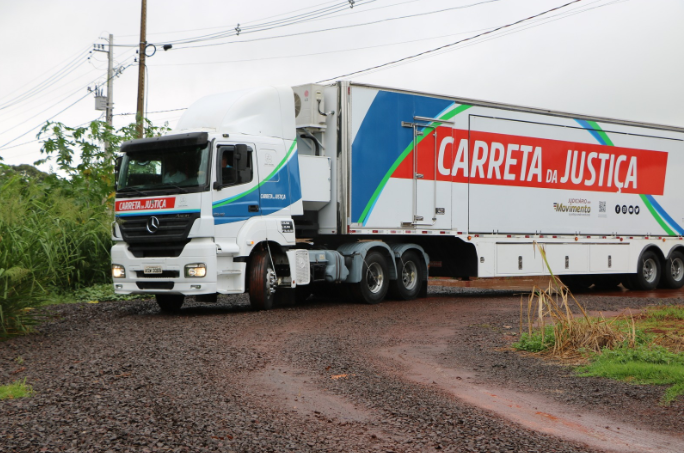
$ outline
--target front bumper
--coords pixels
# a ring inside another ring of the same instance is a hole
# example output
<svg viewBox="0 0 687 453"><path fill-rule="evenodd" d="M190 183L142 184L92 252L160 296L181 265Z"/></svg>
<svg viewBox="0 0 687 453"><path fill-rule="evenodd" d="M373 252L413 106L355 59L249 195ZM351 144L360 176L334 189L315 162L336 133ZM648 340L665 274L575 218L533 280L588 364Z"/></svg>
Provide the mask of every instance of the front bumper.
<svg viewBox="0 0 687 453"><path fill-rule="evenodd" d="M222 294L239 294L244 292L244 285L245 263L234 262L232 257L217 257L217 246L211 239L192 239L184 248L181 254L177 257L166 257L136 258L128 249L128 245L123 242L116 243L112 248L111 253L112 263L123 266L127 276L123 278L113 278L114 290L116 294L179 294L188 296L221 293ZM200 278L184 277L184 267L188 264L205 263L207 271L205 277ZM144 274L144 266L160 266L165 275L178 275L176 276L159 276L155 274Z"/></svg>

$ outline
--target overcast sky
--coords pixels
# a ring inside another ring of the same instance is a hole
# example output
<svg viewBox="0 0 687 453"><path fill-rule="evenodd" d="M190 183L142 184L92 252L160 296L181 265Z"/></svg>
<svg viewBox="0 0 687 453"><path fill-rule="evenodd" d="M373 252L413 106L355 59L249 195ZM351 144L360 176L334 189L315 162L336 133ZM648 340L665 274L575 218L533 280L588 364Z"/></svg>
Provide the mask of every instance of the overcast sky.
<svg viewBox="0 0 687 453"><path fill-rule="evenodd" d="M565 0L356 0L352 9L348 1L278 0L148 0L147 41L158 45L155 54L148 59L147 114L158 126L167 121L172 128L187 106L204 95L258 85L297 85L336 77L434 49L521 20L569 2ZM679 0L582 0L546 15L402 64L346 78L351 80L385 86L593 115L679 126L684 126L684 3ZM136 107L138 68L133 61L140 32L141 0L0 0L0 155L7 164L31 163L40 158L40 142L35 139L40 125L51 119L76 127L101 116L86 88L106 81L107 57L105 53L86 54L94 43L105 44L108 34L115 35L114 63L125 71L114 81L115 127L131 123ZM331 14L290 25L276 26L287 20L317 11ZM227 37L208 40L208 35L225 31ZM177 42L170 51L162 51L162 43ZM238 23L242 31L237 37L233 33ZM178 43L203 37L192 44Z"/></svg>

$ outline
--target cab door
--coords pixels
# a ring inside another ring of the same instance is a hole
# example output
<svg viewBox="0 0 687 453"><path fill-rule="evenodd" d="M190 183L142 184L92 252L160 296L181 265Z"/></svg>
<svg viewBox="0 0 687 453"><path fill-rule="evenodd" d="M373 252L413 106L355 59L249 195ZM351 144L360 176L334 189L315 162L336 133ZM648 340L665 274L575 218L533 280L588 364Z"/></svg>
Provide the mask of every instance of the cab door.
<svg viewBox="0 0 687 453"><path fill-rule="evenodd" d="M226 225L231 226L261 214L257 173L255 169L255 145L245 143L235 143L233 144L218 144L216 148L214 171L215 177L212 188L212 212L216 226ZM235 236L235 234L220 234L224 236Z"/></svg>

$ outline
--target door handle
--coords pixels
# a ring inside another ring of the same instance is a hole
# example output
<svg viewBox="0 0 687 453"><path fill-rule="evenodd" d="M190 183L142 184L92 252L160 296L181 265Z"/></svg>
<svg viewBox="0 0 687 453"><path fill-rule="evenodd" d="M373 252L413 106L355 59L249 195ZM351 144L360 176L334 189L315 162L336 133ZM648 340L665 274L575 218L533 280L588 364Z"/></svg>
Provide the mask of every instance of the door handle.
<svg viewBox="0 0 687 453"><path fill-rule="evenodd" d="M258 212L259 210L259 206L257 205L249 205L248 208L248 212Z"/></svg>

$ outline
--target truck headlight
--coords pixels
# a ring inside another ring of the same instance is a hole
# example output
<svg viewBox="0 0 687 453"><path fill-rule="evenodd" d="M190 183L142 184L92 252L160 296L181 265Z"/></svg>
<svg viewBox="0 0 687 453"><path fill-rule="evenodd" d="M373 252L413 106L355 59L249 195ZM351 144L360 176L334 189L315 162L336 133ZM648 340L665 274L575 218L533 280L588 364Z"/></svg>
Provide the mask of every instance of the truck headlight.
<svg viewBox="0 0 687 453"><path fill-rule="evenodd" d="M185 277L197 278L201 278L206 276L206 265L203 263L192 263L194 264L189 264L185 266Z"/></svg>
<svg viewBox="0 0 687 453"><path fill-rule="evenodd" d="M115 278L124 278L126 277L125 268L121 265L116 264L112 264L112 277Z"/></svg>

